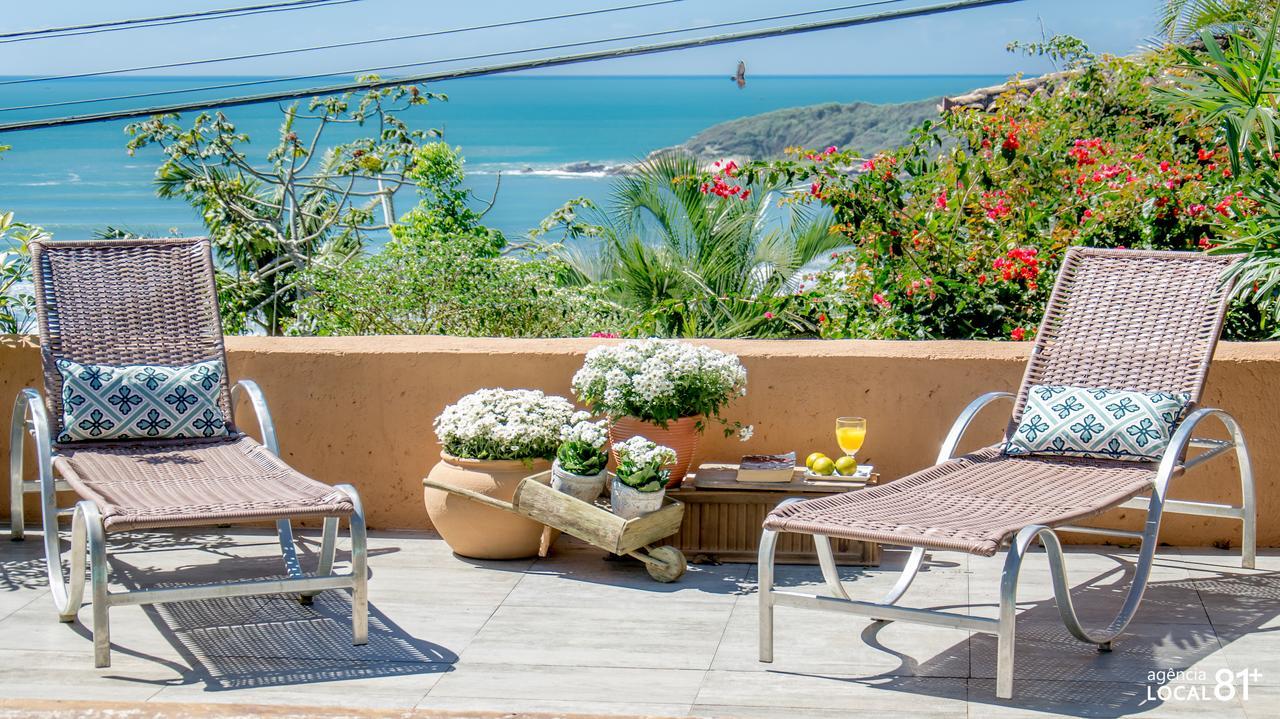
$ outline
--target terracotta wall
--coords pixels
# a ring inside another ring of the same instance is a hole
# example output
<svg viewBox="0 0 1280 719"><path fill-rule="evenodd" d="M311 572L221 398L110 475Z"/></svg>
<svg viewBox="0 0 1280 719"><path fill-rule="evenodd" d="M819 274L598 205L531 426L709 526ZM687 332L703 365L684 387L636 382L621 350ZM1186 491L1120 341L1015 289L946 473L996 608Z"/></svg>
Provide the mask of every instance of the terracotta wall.
<svg viewBox="0 0 1280 719"><path fill-rule="evenodd" d="M459 396L480 387L531 387L568 395L570 378L596 340L513 340L425 337L291 338L229 337L231 377L256 379L268 394L286 459L305 472L329 483L350 482L360 488L374 528L427 528L419 483L440 452L431 429L433 417ZM836 415L858 414L869 418L869 433L863 453L888 478L931 464L953 418L973 397L987 390L1015 390L1030 344L978 342L783 341L707 341L709 345L740 354L749 372L750 394L730 408L729 417L756 425L755 437L746 445L710 433L703 442L702 459L731 460L746 452L836 451L831 426ZM1280 393L1280 343L1221 345L1210 378L1207 402L1235 413L1252 442L1259 494L1259 540L1263 545L1280 546L1280 444L1275 441ZM1234 459L1223 459L1190 474L1175 485L1175 494L1192 500L1239 501ZM0 343L0 398L7 403L20 387L38 385L38 352L27 340L10 338ZM1229 521L1169 516L1161 539L1176 544L1238 543L1238 525ZM972 429L972 445L996 439L1008 413L1000 406ZM1116 516L1134 528L1136 517Z"/></svg>

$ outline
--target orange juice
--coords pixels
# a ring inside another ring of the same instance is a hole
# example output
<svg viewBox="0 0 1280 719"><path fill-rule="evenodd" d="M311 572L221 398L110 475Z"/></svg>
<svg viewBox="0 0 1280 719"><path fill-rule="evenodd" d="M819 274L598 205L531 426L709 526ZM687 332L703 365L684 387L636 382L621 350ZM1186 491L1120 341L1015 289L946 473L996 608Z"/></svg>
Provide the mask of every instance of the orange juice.
<svg viewBox="0 0 1280 719"><path fill-rule="evenodd" d="M849 455L853 455L860 449L864 442L866 430L865 425L861 426L857 426L839 427L836 432L837 442L843 452Z"/></svg>

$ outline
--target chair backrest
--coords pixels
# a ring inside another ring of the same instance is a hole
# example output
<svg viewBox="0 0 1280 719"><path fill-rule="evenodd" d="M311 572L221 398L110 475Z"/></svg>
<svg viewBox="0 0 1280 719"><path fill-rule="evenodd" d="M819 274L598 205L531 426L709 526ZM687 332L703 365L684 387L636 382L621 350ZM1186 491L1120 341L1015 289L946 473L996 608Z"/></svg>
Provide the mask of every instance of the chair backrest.
<svg viewBox="0 0 1280 719"><path fill-rule="evenodd" d="M77 241L40 241L31 244L34 287L47 404L55 438L63 431L62 380L55 362L64 358L83 364L127 365L132 364L185 365L212 359L225 360L222 326L217 304L214 268L208 239L199 238ZM231 419L230 390L224 371L219 402L226 418Z"/></svg>
<svg viewBox="0 0 1280 719"><path fill-rule="evenodd" d="M1222 326L1231 289L1222 274L1237 258L1185 252L1076 248L1068 249L1047 306L1017 398L1008 434L1017 428L1031 385L1056 385L1190 394L1192 403L1198 403Z"/></svg>

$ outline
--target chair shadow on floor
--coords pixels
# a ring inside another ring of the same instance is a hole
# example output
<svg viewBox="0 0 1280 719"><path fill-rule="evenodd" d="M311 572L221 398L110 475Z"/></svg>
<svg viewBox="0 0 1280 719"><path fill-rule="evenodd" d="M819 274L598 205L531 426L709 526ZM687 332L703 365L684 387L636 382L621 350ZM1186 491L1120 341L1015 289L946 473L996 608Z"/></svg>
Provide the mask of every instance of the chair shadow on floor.
<svg viewBox="0 0 1280 719"><path fill-rule="evenodd" d="M181 675L178 680L156 682L121 676L121 680L168 685L203 685L208 692L433 673L449 672L458 655L444 647L412 636L370 603L368 645L352 645L350 594L345 590L330 590L319 593L308 606L289 594L234 597L145 605L143 611L182 659L178 663L132 648L127 632L113 634L113 651L163 664ZM225 551L232 547L242 551L247 542L214 534L149 534L125 535L120 543L113 540L112 579L128 589L165 588L225 580L282 577L283 563L280 556L243 557ZM188 566L162 570L134 565L131 555L140 551L142 557L161 549L198 549L203 556ZM315 567L317 539L295 535L303 569ZM348 571L349 552L339 549L334 564L339 572ZM395 546L370 550L370 557L400 551ZM252 542L275 545L274 537L259 537ZM88 629L74 625L88 638Z"/></svg>
<svg viewBox="0 0 1280 719"><path fill-rule="evenodd" d="M929 682L929 677L968 677L968 700L973 703L1082 717L1117 717L1145 713L1161 706L1159 673L1191 669L1205 675L1201 683L1193 675L1181 681L1214 686L1216 668L1204 669L1197 665L1235 639L1251 634L1280 633L1280 628L1262 628L1280 615L1280 571L1232 570L1216 563L1193 568L1201 577L1149 582L1141 607L1129 628L1117 639L1112 652L1104 653L1072 637L1063 626L1055 600L1019 602L1014 691L1012 700L998 700L994 695L996 636L979 632L923 661L880 642L879 635L888 623L864 623L860 640L899 659L898 669L862 677L824 677L911 694L942 692L943 682ZM1073 586L1072 594L1077 612L1088 629L1102 628L1114 617L1131 582L1135 565L1128 559L1108 553L1117 566ZM964 605L945 605L934 609L962 610ZM1214 613L1212 627L1203 607L1210 607ZM989 590L994 597L999 588L994 580ZM993 609L993 603L968 606ZM819 677L813 673L783 672ZM922 587L929 577L921 576Z"/></svg>

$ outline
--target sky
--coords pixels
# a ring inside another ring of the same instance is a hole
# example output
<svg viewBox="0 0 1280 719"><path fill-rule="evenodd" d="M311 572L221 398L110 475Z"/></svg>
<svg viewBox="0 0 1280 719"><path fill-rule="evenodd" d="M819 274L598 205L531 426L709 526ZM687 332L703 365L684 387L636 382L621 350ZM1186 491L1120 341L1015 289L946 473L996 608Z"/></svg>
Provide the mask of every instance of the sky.
<svg viewBox="0 0 1280 719"><path fill-rule="evenodd" d="M1160 0L1024 0L1013 3L946 14L656 55L612 60L537 71L541 74L670 75L731 74L739 59L747 63L749 74L781 75L988 74L1034 73L1053 69L1049 62L1007 53L1005 46L1010 40L1039 40L1043 34L1065 33L1081 38L1095 51L1123 54L1138 48L1153 35ZM632 4L644 0L470 0L466 2L426 0L353 0L339 5L146 29L0 44L0 75L47 75L111 69L301 47L438 30ZM860 0L732 0L679 0L666 5L489 30L171 70L165 74L210 75L286 75L356 71L360 69L527 48L856 5ZM106 2L99 0L47 0L43 2L5 2L3 31L39 28L258 4L258 0L185 0ZM618 46L878 12L914 5L937 4L938 0L904 0L900 3L612 44ZM461 61L414 68L427 71L512 60L510 56L489 60ZM388 77L409 70L384 71Z"/></svg>

